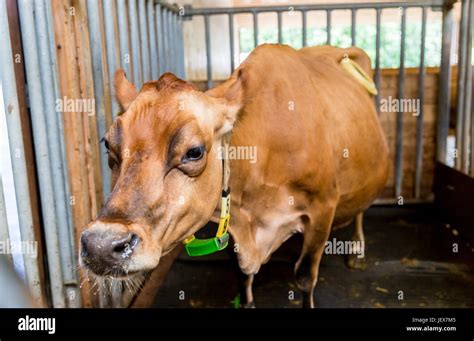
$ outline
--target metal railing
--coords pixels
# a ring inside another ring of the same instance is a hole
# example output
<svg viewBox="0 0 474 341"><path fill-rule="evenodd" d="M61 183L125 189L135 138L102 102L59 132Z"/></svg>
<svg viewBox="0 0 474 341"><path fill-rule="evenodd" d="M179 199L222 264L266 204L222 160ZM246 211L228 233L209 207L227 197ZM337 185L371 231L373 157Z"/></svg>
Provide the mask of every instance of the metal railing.
<svg viewBox="0 0 474 341"><path fill-rule="evenodd" d="M406 22L408 9L421 9L421 41L418 82L420 109L416 124L415 175L413 195L415 201L421 200L421 189L423 165L423 134L424 130L423 121L424 117L423 106L425 99L425 52L427 27L427 10L443 11L441 65L439 84L439 107L437 129L437 145L436 154L439 161L446 162L447 144L449 125L450 101L450 88L452 57L452 39L454 30L453 7L457 0L420 0L378 3L348 3L252 7L210 8L194 8L190 6L184 6L184 18L190 20L198 15L204 18L204 24L206 55L207 88L213 87L210 27L209 22L211 16L220 15L228 15L229 31L230 66L231 72L235 69L234 54L235 50L234 33L234 17L238 14L251 14L253 19L253 35L254 47L258 46L258 37L259 31L258 16L262 13L277 13L278 43L282 43L283 37L282 14L289 11L301 13L301 37L303 46L307 46L308 12L313 11L326 13L326 43L331 44L332 39L331 35L332 17L335 11L349 10L351 14L351 42L353 46L357 44L357 11L371 9L375 11L376 32L375 43L375 82L378 89L380 87L381 77L380 51L381 47L381 19L383 11L387 9L400 9L400 55L397 88L397 96L399 100L405 97L405 78ZM399 111L396 117L396 130L394 172L395 176L394 187L394 203L402 196L404 150L403 149L404 133L404 117L403 112ZM465 0L463 6L462 37L465 46L467 40L468 26L472 27L472 18L468 19L467 3L473 0ZM466 93L462 100L464 104L462 112L469 112L470 94ZM470 57L466 57L460 68L470 75ZM468 150L466 139L461 138L459 144L463 145L461 150ZM458 120L467 120L468 114L458 115ZM376 106L379 111L380 97L375 96ZM462 123L464 133L466 135L467 124ZM467 158L469 153L465 153L462 157ZM467 88L470 84L463 81Z"/></svg>

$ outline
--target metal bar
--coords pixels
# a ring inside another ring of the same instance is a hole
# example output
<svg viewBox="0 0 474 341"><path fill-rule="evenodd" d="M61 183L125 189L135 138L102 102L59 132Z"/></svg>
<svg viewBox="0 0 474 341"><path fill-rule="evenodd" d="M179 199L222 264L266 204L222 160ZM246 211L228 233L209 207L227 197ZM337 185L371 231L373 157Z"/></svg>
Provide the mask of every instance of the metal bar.
<svg viewBox="0 0 474 341"><path fill-rule="evenodd" d="M163 43L164 63L164 67L163 72L167 72L170 71L169 68L170 61L169 58L169 47L168 32L169 28L168 23L168 14L167 16L168 11L164 8L162 11L162 19L163 39Z"/></svg>
<svg viewBox="0 0 474 341"><path fill-rule="evenodd" d="M105 31L105 35L107 58L109 81L112 81L115 73L120 66L120 61L117 61L119 53L118 53L116 44L115 35L115 8L113 0L103 0L103 10L104 14L103 16ZM115 120L116 116L120 112L120 108L115 97L114 90L113 86L110 86L110 97L112 113L112 119Z"/></svg>
<svg viewBox="0 0 474 341"><path fill-rule="evenodd" d="M257 47L258 45L258 33L259 35L258 28L258 12L254 12L256 11L252 12L253 20L253 24L254 42L254 47Z"/></svg>
<svg viewBox="0 0 474 341"><path fill-rule="evenodd" d="M302 16L302 45L303 47L307 46L307 14L306 10L301 12Z"/></svg>
<svg viewBox="0 0 474 341"><path fill-rule="evenodd" d="M209 16L205 15L204 17L205 33L206 56L207 74L207 87L209 90L212 86L212 76L211 55L211 46L210 35L209 20Z"/></svg>
<svg viewBox="0 0 474 341"><path fill-rule="evenodd" d="M375 80L376 88L378 89L378 93L375 97L375 102L377 113L380 114L380 80L381 76L380 67L380 59L381 37L381 9L377 9L376 12L376 45L375 68Z"/></svg>
<svg viewBox="0 0 474 341"><path fill-rule="evenodd" d="M23 240L34 241L35 237L30 197L25 154L17 91L9 29L6 2L0 1L0 47L0 77L1 81L0 88L2 88L10 151L12 151L12 155L11 159L14 183L20 231ZM42 306L43 302L38 264L37 259L24 254L23 258L25 270L25 277L28 289L33 299L38 305Z"/></svg>
<svg viewBox="0 0 474 341"><path fill-rule="evenodd" d="M52 58L50 48L50 39L54 38L49 36L45 0L38 0L34 2L34 7L36 30L36 38L42 90L44 110L46 118L46 128L50 154L50 165L52 178L54 201L56 212L57 225L53 232L58 238L59 255L61 264L63 284L68 286L69 293L73 293L73 296L66 296L66 299L72 298L71 302L67 301L67 306L73 305L77 307L78 302L76 298L79 292L77 285L77 277L73 253L70 240L68 213L68 198L66 197L64 179L64 166L60 146L64 144L63 135L59 135L59 118L62 118L62 113L56 111L56 102L57 98L55 92L50 90L55 88L54 81L54 74Z"/></svg>
<svg viewBox="0 0 474 341"><path fill-rule="evenodd" d="M466 80L466 71L467 45L468 33L470 30L468 26L468 0L466 0L462 2L461 17L459 27L459 39L458 62L457 99L456 133L455 144L456 142L457 157L455 157L455 168L460 170L463 157L465 152L463 148L464 146L463 140L464 138L463 133L464 115L468 115L464 110L464 100Z"/></svg>
<svg viewBox="0 0 474 341"><path fill-rule="evenodd" d="M19 0L18 4L24 53L24 58L28 87L31 117L39 184L42 206L41 204L45 235L48 264L50 271L51 292L54 307L66 307L65 301L61 260L59 255L60 251L57 229L58 224L55 206L55 200L50 156L49 143L47 131L49 124L47 124L48 118L46 113L42 93L43 86L39 68L40 62L37 47L33 3L26 0ZM22 236L22 240L33 242L35 239L29 240Z"/></svg>
<svg viewBox="0 0 474 341"><path fill-rule="evenodd" d="M129 28L127 14L127 9L126 0L117 0L117 12L118 28L119 36L120 54L121 64L123 69L128 77L132 77L131 66L131 60L129 38ZM92 36L99 33L101 31L94 31L90 29L94 34L90 35ZM95 14L91 13L89 16L93 15L97 17L99 12ZM93 0L88 0L88 4L95 1ZM97 5L97 12L99 9ZM97 24L100 25L100 22Z"/></svg>
<svg viewBox="0 0 474 341"><path fill-rule="evenodd" d="M140 89L143 81L141 69L142 68L141 61L141 55L140 38L138 18L137 9L137 5L136 0L128 0L129 27L130 31L130 37L132 57L133 83L134 82L137 89Z"/></svg>
<svg viewBox="0 0 474 341"><path fill-rule="evenodd" d="M472 8L474 5L472 0L466 0L468 3L466 10L468 12L467 27L466 51L465 66L465 91L463 107L464 114L463 117L462 145L461 162L461 171L468 175L469 173L470 153L474 152L470 147L470 140L472 137L472 133L470 133L471 121L472 90L471 92L473 81L473 69L471 61L472 55L472 38L473 40L472 26L474 26L474 20L472 12Z"/></svg>
<svg viewBox="0 0 474 341"><path fill-rule="evenodd" d="M89 32L94 89L97 128L100 137L104 137L108 129L107 124L105 106L105 93L103 73L104 72L102 62L103 58L102 51L102 39L101 20L99 16L99 3L95 0L88 0L87 5ZM101 171L102 177L104 198L107 198L111 189L111 173L108 164L107 150L102 142L99 146L100 151ZM118 6L119 29L123 25L127 25L123 21L125 0L118 0ZM123 39L127 41L122 51L128 51L128 39ZM129 68L129 63L123 62L124 68ZM121 36L121 44L125 44Z"/></svg>
<svg viewBox="0 0 474 341"><path fill-rule="evenodd" d="M470 144L469 148L470 152L470 176L474 177L474 69L473 67L471 74L472 79L471 86L471 123L470 140ZM471 0L471 9L470 13L471 21L471 43L474 36L474 1ZM472 50L472 45L471 48Z"/></svg>
<svg viewBox="0 0 474 341"><path fill-rule="evenodd" d="M172 50L173 46L172 35L172 18L173 12L169 11L167 11L167 19L166 24L168 29L167 30L167 43L168 41L167 57L168 67L169 71L173 72L173 67L175 63L174 62Z"/></svg>
<svg viewBox="0 0 474 341"><path fill-rule="evenodd" d="M356 9L352 9L351 12L351 45L354 46L356 45Z"/></svg>
<svg viewBox="0 0 474 341"><path fill-rule="evenodd" d="M145 0L140 0L142 1L138 1L138 10L139 24L140 40L141 50L142 72L142 79L143 83L147 81L151 80L150 55L148 42L148 29L147 25L148 21L147 18L146 5Z"/></svg>
<svg viewBox="0 0 474 341"><path fill-rule="evenodd" d="M183 23L182 16L180 15L177 22L178 24L178 39L179 43L178 48L179 46L179 77L183 79L187 78L186 77L185 66L185 57L184 53L185 53L184 47L183 28Z"/></svg>
<svg viewBox="0 0 474 341"><path fill-rule="evenodd" d="M281 44L282 44L283 40L282 35L282 12L278 12L277 14L278 28L278 43Z"/></svg>
<svg viewBox="0 0 474 341"><path fill-rule="evenodd" d="M155 18L156 30L156 34L158 53L158 77L163 73L165 68L164 59L165 58L164 51L164 41L163 37L162 18L162 11L161 6L162 5L159 4L155 5Z"/></svg>
<svg viewBox="0 0 474 341"><path fill-rule="evenodd" d="M161 4L161 7L166 10L176 14L179 14L180 9L178 5L174 4L171 4L162 0L154 0L155 4Z"/></svg>
<svg viewBox="0 0 474 341"><path fill-rule="evenodd" d="M172 69L173 73L177 73L178 60L177 49L177 35L176 14L170 12L171 25L170 26L170 33L171 51L170 49L172 64Z"/></svg>
<svg viewBox="0 0 474 341"><path fill-rule="evenodd" d="M327 40L327 45L330 45L331 43L331 10L326 10L326 22Z"/></svg>
<svg viewBox="0 0 474 341"><path fill-rule="evenodd" d="M0 175L0 241L9 245L10 245L9 230L7 218L7 214L6 210L5 199L3 188L3 183L1 173ZM11 253L7 253L2 256L5 256L8 260L10 264L13 264L13 258ZM0 95L2 95L1 90L0 91Z"/></svg>
<svg viewBox="0 0 474 341"><path fill-rule="evenodd" d="M450 104L451 94L451 75L452 53L453 23L453 5L446 5L443 9L442 40L441 59L440 68L438 106L439 111L438 115L437 136L437 160L442 163L446 163L447 145L447 141L449 125Z"/></svg>
<svg viewBox="0 0 474 341"><path fill-rule="evenodd" d="M422 21L421 32L420 53L419 76L418 82L419 96L419 111L416 124L416 148L415 171L415 181L414 194L415 198L419 198L421 194L421 181L423 165L423 137L424 127L423 123L424 115L424 92L425 70L425 52L426 30L427 11L426 8L422 8Z"/></svg>
<svg viewBox="0 0 474 341"><path fill-rule="evenodd" d="M278 44L282 44L283 42L283 35L282 20L283 22L282 16L282 12L278 12L277 14L278 26Z"/></svg>
<svg viewBox="0 0 474 341"><path fill-rule="evenodd" d="M397 198L401 195L403 179L403 138L404 134L403 127L403 117L404 113L401 109L397 112L396 123L396 143L395 166L395 195ZM400 51L400 61L398 81L398 97L400 101L404 98L405 65L405 46L406 24L406 8L403 6L401 14L401 28Z"/></svg>
<svg viewBox="0 0 474 341"><path fill-rule="evenodd" d="M379 3L370 2L362 3L333 3L329 4L325 3L306 5L292 5L293 11L305 11L328 10L366 9L379 9L407 7L430 7L435 9L442 8L445 0L420 0L416 1L387 2ZM230 13L234 14L251 13L255 11L262 12L283 12L288 11L288 6L248 6L244 7L226 7L204 8L192 8L187 9L185 16L206 15L228 14Z"/></svg>
<svg viewBox="0 0 474 341"><path fill-rule="evenodd" d="M230 51L230 59L231 73L233 73L235 67L234 54L235 54L234 47L234 25L233 20L234 22L234 18L233 14L229 14L228 18L229 22L229 31Z"/></svg>

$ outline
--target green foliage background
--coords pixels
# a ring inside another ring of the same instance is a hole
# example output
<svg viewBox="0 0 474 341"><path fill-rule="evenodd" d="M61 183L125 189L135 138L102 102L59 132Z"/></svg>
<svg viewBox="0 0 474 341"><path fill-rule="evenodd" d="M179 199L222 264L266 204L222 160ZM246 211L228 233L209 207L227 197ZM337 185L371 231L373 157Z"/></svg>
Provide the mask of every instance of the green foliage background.
<svg viewBox="0 0 474 341"><path fill-rule="evenodd" d="M400 24L394 23L383 23L381 27L380 67L385 68L398 68L400 63L400 49L401 33ZM408 23L406 24L405 49L405 67L418 67L420 60L421 36L421 23ZM427 23L425 42L425 66L439 66L441 50L441 23ZM376 25L358 24L356 32L356 45L366 51L372 60L373 67L375 67L375 55ZM331 45L342 47L351 47L351 25L346 26L334 26L331 30ZM282 33L283 43L298 49L302 47L302 28L284 28ZM322 45L326 44L327 31L325 27L307 27L307 40L308 46ZM250 52L254 47L253 28L243 28L239 29L240 47L241 52ZM278 43L278 32L277 28L259 28L258 44L267 43Z"/></svg>

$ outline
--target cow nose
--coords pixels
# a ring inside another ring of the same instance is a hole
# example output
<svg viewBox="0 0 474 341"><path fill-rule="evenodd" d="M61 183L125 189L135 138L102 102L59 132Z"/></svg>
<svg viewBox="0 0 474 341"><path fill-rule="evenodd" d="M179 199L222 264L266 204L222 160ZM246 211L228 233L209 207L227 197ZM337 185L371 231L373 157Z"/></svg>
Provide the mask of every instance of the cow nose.
<svg viewBox="0 0 474 341"><path fill-rule="evenodd" d="M139 241L139 237L132 233L125 233L107 232L103 231L97 232L86 230L81 234L81 256L85 264L87 264L92 270L98 274L104 273L111 268L115 268L123 262L130 258Z"/></svg>

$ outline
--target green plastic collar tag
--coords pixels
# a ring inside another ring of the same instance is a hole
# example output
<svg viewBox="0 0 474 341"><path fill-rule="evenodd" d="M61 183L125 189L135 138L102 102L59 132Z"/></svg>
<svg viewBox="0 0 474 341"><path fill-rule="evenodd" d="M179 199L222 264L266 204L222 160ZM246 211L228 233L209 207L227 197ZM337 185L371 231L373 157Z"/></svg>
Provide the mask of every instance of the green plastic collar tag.
<svg viewBox="0 0 474 341"><path fill-rule="evenodd" d="M223 190L221 200L221 212L218 229L215 237L207 239L198 239L193 235L187 238L183 241L186 250L189 256L201 256L210 254L222 250L227 247L229 239L229 235L227 231L230 220L230 188L227 191Z"/></svg>
<svg viewBox="0 0 474 341"><path fill-rule="evenodd" d="M229 239L229 234L226 232L223 236L206 239L199 239L195 238L186 244L185 243L185 248L189 256L202 256L214 253L215 252L220 251L227 247Z"/></svg>

